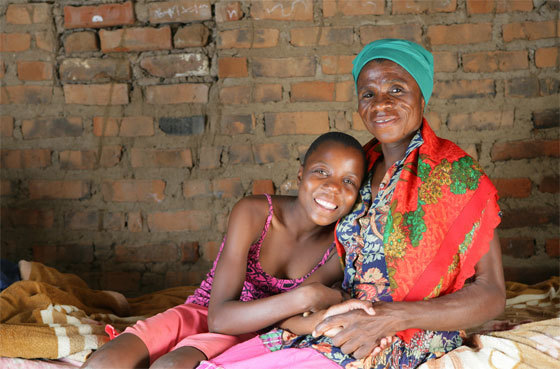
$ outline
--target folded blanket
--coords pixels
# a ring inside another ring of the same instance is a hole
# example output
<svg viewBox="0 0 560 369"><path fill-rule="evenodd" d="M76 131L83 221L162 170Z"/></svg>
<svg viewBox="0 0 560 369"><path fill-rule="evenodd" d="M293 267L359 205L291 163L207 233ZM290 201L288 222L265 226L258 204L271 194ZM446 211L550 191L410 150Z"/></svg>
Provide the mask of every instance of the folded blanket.
<svg viewBox="0 0 560 369"><path fill-rule="evenodd" d="M69 358L83 362L92 350L98 349L109 339L104 329L108 322L120 331L140 319L144 319L177 305L184 303L185 299L194 291L195 287L191 286L173 288L134 298L127 299L121 294L111 291L102 291L90 289L85 282L75 275L61 273L40 263L32 262L29 279L14 283L0 293L0 356L7 357L36 358L56 359L61 358Z"/></svg>

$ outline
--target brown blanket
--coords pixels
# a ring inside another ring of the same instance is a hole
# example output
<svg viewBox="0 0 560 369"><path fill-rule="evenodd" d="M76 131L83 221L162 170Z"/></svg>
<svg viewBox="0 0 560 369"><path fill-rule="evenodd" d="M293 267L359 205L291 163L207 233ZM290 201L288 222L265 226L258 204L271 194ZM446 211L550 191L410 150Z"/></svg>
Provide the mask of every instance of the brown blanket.
<svg viewBox="0 0 560 369"><path fill-rule="evenodd" d="M38 358L56 359L64 357L84 361L91 351L99 348L109 339L104 330L106 324L111 324L120 331L140 319L144 319L172 307L183 303L194 290L193 286L172 288L135 298L126 299L123 295L115 292L94 290L90 289L85 282L75 275L61 273L42 264L33 262L28 280L16 282L0 293L0 356L7 357Z"/></svg>

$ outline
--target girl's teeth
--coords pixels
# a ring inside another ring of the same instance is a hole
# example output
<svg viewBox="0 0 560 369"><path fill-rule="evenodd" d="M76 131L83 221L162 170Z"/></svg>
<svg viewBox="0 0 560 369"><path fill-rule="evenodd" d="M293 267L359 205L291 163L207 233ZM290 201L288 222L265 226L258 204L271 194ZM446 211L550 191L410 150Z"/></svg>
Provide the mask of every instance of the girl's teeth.
<svg viewBox="0 0 560 369"><path fill-rule="evenodd" d="M336 205L326 201L320 199L316 199L316 202L322 206L328 209L329 209L333 210L336 209Z"/></svg>

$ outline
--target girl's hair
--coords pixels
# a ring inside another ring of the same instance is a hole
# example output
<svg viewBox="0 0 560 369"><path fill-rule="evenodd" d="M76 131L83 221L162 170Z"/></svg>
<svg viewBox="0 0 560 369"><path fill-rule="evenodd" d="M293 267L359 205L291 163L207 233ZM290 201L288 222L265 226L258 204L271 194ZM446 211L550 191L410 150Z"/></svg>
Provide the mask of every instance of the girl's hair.
<svg viewBox="0 0 560 369"><path fill-rule="evenodd" d="M302 165L305 166L306 163L309 156L315 151L323 144L327 142L336 142L341 144L347 147L356 149L361 155L363 159L364 165L364 172L366 171L367 165L367 161L365 153L359 141L352 136L342 132L333 131L321 135L315 139L309 147L304 157Z"/></svg>

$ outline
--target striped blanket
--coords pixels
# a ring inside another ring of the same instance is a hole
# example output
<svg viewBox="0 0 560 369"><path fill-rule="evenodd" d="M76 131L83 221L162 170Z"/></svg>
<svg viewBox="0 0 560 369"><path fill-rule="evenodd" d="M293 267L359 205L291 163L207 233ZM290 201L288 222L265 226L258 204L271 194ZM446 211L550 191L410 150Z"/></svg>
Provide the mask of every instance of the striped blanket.
<svg viewBox="0 0 560 369"><path fill-rule="evenodd" d="M66 358L83 362L92 351L100 347L110 339L105 332L105 325L108 323L121 330L139 320L148 317L184 302L187 296L194 292L194 287L179 287L165 290L135 298L126 298L121 294L111 291L102 291L90 289L85 282L75 275L61 273L42 264L32 262L29 278L13 284L0 293L0 357L9 357L55 359Z"/></svg>

